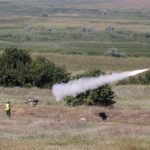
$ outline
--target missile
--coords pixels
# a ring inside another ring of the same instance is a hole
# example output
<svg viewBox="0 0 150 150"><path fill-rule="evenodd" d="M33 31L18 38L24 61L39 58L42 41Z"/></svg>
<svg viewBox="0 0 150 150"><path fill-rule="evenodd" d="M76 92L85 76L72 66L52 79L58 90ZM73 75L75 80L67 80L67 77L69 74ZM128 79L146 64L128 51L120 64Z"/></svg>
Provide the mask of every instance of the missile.
<svg viewBox="0 0 150 150"><path fill-rule="evenodd" d="M150 69L144 69L140 70L136 70L131 72L130 75L130 76L134 76L138 74L142 73L149 70Z"/></svg>

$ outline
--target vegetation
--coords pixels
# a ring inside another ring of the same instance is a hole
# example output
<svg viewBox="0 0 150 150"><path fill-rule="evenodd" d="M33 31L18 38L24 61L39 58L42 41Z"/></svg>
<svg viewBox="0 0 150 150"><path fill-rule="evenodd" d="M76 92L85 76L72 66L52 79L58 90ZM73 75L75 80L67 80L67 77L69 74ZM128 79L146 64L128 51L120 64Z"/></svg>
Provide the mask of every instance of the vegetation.
<svg viewBox="0 0 150 150"><path fill-rule="evenodd" d="M63 55L54 53L50 53L46 52L48 53L31 53L31 55L34 59L35 58L39 55L46 58L46 59L50 60L59 66L63 66L64 65L68 71L72 73L73 75L78 74L80 74L84 72L88 72L89 70L93 70L97 69L100 70L100 69L107 73L114 72L129 71L141 69L145 68L149 68L150 60L149 58L141 57L129 57L123 58L119 57L119 58L107 56L97 56L79 55Z"/></svg>
<svg viewBox="0 0 150 150"><path fill-rule="evenodd" d="M98 29L83 27L63 28L61 29L48 26L44 27L40 26L37 27L33 26L24 26L24 30L22 30L22 27L12 28L0 28L0 49L2 50L5 48L14 47L14 46L18 47L35 52L52 52L64 54L68 54L97 55L106 55L107 50L113 47L117 48L120 53L125 53L129 56L144 56L149 57L150 55L149 48L150 50L149 40L150 42L150 37L149 33L125 31L117 30L113 32Z"/></svg>
<svg viewBox="0 0 150 150"><path fill-rule="evenodd" d="M115 57L127 57L125 53L120 53L116 48L112 48L107 51L107 55L109 55Z"/></svg>
<svg viewBox="0 0 150 150"><path fill-rule="evenodd" d="M113 91L111 89L109 85L104 85L106 86L103 86L93 90L89 90L84 93L82 93L78 95L75 97L70 97L70 96L65 98L64 101L65 101L67 105L75 106L82 105L96 105L107 106L111 105L115 103L113 100L114 96L115 96ZM94 77L99 76L104 73L99 70L93 70L95 71L91 71L84 74L78 75L74 78L77 79L83 77Z"/></svg>
<svg viewBox="0 0 150 150"><path fill-rule="evenodd" d="M70 150L97 150L106 148L108 150L149 150L150 144L150 132L149 127L150 123L149 116L149 108L150 104L149 99L149 94L150 86L127 86L116 86L112 87L116 94L117 92L117 97L115 97L115 101L117 101L117 106L114 106L114 109L105 108L92 106L92 107L83 106L79 107L73 107L63 106L56 103L49 89L44 89L32 88L30 89L14 87L16 88L4 88L0 87L1 106L3 106L4 102L10 100L12 105L12 119L7 119L2 109L0 109L0 148L6 150L31 150L52 149L63 150L61 149ZM35 96L40 100L40 104L33 108L25 106L24 102L30 97ZM100 112L105 112L108 117L104 122L99 116ZM86 118L86 121L79 120L81 117Z"/></svg>
<svg viewBox="0 0 150 150"><path fill-rule="evenodd" d="M123 84L121 85L126 84L138 84L145 85L143 84L147 85L150 84L150 71L146 71L146 72L142 74L135 77L130 77L130 78L119 82L118 84Z"/></svg>
<svg viewBox="0 0 150 150"><path fill-rule="evenodd" d="M71 54L94 55L105 55L108 49L114 47L118 49L120 53L125 53L129 56L139 56L150 57L150 32L149 25L150 21L148 5L145 5L144 9L126 9L125 5L122 5L123 9L117 9L109 7L105 8L109 3L112 7L112 0L108 2L102 1L94 1L92 4L90 1L82 2L75 3L75 1L60 0L56 2L52 1L27 1L22 3L17 0L12 1L8 0L7 2L0 0L0 50L11 47L17 47L31 51L36 52L52 52L64 54ZM134 3L133 1L128 3Z"/></svg>
<svg viewBox="0 0 150 150"><path fill-rule="evenodd" d="M71 107L65 106L56 102L50 89L43 89L46 87L50 87L55 81L58 82L70 80L70 75L67 71L71 72L76 78L80 77L79 73L85 76L82 72L95 69L102 69L107 73L148 68L150 68L150 27L150 4L149 0L120 0L29 0L21 1L19 0L0 0L0 81L0 85L3 86L5 81L5 86L13 86L16 84L22 87L0 87L0 149L5 150L38 150L45 149L49 150L53 149L60 150L97 150L101 149L114 150L150 150L150 121L149 112L150 104L149 97L150 85L114 85L109 89L106 85L106 89L115 91L116 96L113 98L117 103L112 109L105 107L90 106ZM139 76L132 78L132 83L148 84L149 78L149 72L144 72L148 75L143 74ZM12 105L12 119L7 119L3 110L3 106L6 101L10 101ZM39 98L40 102L35 108L25 106L25 101L31 97ZM10 55L6 66L3 57L7 58L6 52L5 48L17 49L13 47L18 47L17 52L13 49L13 54ZM109 51L113 54L125 54L129 57L111 57L106 55L111 48L115 48L119 51ZM28 88L23 88L23 86L28 87L34 86L45 87L41 89L36 87ZM106 121L102 120L101 114L106 114ZM131 83L131 78L128 80L121 84L127 84ZM86 103L92 105L91 100L87 99ZM15 57L12 62L8 61Z"/></svg>
<svg viewBox="0 0 150 150"><path fill-rule="evenodd" d="M14 86L29 87L33 86L42 87L48 87L50 88L54 83L65 82L69 80L69 73L67 73L64 67L58 67L53 63L49 61L42 57L37 57L34 61L27 52L23 50L15 48L11 48L13 49L6 49L0 58L0 85L3 86Z"/></svg>

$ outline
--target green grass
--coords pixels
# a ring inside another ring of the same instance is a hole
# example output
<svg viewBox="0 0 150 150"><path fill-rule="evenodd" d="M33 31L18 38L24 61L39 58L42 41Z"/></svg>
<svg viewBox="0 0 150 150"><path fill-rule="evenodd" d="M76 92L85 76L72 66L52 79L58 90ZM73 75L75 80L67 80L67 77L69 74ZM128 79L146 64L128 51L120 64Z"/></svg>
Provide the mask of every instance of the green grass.
<svg viewBox="0 0 150 150"><path fill-rule="evenodd" d="M13 1L6 1L8 2L0 1L0 50L9 47L18 47L26 49L35 52L52 52L64 54L76 54L99 55L105 55L108 49L114 47L118 48L119 51L124 52L131 56L150 56L150 31L149 27L150 23L149 19L149 10L145 4L144 9L126 9L128 8L122 9L115 8L111 5L113 1L105 2L104 1L91 3L92 2L83 3L66 2L58 1L57 2L51 1L31 1L21 2L17 0ZM103 6L109 5L108 10L110 13L107 15L101 15L97 13L100 8L103 10ZM105 28L111 25L111 26L115 27L116 32L106 32ZM91 30L87 32L81 31L82 27L86 27ZM45 18L41 17L41 13L47 13L49 16Z"/></svg>
<svg viewBox="0 0 150 150"><path fill-rule="evenodd" d="M109 72L118 72L122 71L135 70L145 68L150 68L150 60L149 58L141 57L132 57L122 58L118 58L107 56L89 56L85 54L86 55L65 55L50 53L31 53L32 57L34 58L40 55L46 58L51 61L53 61L56 65L61 66L65 66L68 71L74 73L72 74L82 73L85 71L87 71L95 69L101 69L102 71Z"/></svg>
<svg viewBox="0 0 150 150"><path fill-rule="evenodd" d="M106 55L106 54L108 50L109 49L113 47L117 48L120 52L124 52L128 55L133 56L145 56L149 57L150 55L150 46L149 42L150 38L148 37L149 33L140 33L125 31L120 31L110 32L91 29L91 32L84 33L80 28L66 29L64 29L52 28L52 31L49 31L48 28L43 27L33 28L29 29L29 31L24 26L24 29L20 28L0 28L0 45L1 49L8 47L18 47L37 52L55 52L63 54L76 54L99 55Z"/></svg>

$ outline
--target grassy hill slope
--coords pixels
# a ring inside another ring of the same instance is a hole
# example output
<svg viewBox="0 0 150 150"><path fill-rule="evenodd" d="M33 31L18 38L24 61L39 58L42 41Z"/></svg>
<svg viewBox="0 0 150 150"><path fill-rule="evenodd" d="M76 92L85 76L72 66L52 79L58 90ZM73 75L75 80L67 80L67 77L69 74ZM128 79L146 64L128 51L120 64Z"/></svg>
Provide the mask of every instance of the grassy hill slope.
<svg viewBox="0 0 150 150"><path fill-rule="evenodd" d="M6 1L0 0L0 51L7 47L18 47L33 51L44 52L56 52L68 54L74 54L105 55L109 48L116 47L119 51L127 53L128 55L141 56L150 56L149 50L150 46L149 44L150 40L150 27L149 29L150 21L150 14L148 1L142 1L142 5L140 1L126 1L128 0L120 1L116 0L104 1L90 1L86 2L66 1L43 1L35 0L28 1L8 0ZM126 8L126 6L133 6L135 5L140 7L137 9L133 8L129 9L122 9L122 7ZM140 9L144 4L145 8ZM112 6L116 6L115 8Z"/></svg>

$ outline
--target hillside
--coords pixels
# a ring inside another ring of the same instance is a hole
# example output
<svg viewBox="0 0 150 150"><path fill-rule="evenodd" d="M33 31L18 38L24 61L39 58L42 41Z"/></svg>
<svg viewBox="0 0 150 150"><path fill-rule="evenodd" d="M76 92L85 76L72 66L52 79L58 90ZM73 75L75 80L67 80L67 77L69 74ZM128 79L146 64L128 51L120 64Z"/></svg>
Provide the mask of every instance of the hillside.
<svg viewBox="0 0 150 150"><path fill-rule="evenodd" d="M120 1L118 0L110 0L90 1L60 0L55 1L53 0L46 0L42 1L38 0L29 0L25 1L15 0L0 0L0 50L10 47L17 47L29 50L35 52L51 52L65 54L99 55L106 55L108 50L113 47L117 48L120 52L125 53L130 56L143 56L150 57L150 31L149 24L150 26L150 21L149 1L147 0L142 1L138 0L139 1L131 0L133 1L125 0Z"/></svg>
<svg viewBox="0 0 150 150"><path fill-rule="evenodd" d="M134 9L138 9L141 11L144 9L149 9L150 7L150 1L148 0L120 0L93 0L54 0L42 0L44 1L36 0L25 0L27 1L19 0L10 0L4 1L6 0L0 0L0 12L1 12L0 16L3 15L5 16L10 15L29 15L27 14L34 15L38 15L38 13L45 12L49 13L55 11L63 9L73 9L71 10L77 9L81 9L82 11L87 10L93 10L103 8L101 9L119 10Z"/></svg>
<svg viewBox="0 0 150 150"><path fill-rule="evenodd" d="M146 9L150 8L150 1L148 0L105 0L107 1L103 0L98 0L96 1L89 1L90 4L86 4L88 5L82 3L80 6L82 8L84 8L86 5L89 9L92 8L102 8L117 9Z"/></svg>

